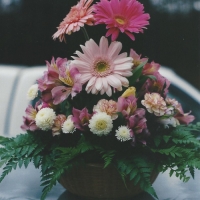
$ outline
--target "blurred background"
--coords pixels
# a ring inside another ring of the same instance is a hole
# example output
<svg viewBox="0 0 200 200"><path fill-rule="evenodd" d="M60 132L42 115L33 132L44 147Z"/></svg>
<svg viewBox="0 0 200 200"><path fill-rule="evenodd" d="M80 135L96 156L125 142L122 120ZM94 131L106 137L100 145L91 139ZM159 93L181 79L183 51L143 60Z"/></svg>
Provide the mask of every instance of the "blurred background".
<svg viewBox="0 0 200 200"><path fill-rule="evenodd" d="M76 4L78 0L0 0L0 64L9 64L30 66L37 65L44 65L46 60L51 60L52 56L57 57L65 57L70 58L79 47L80 43L84 44L84 38L81 31L66 37L67 43L52 40L52 35L56 32L56 28L68 12L71 6ZM123 41L124 47L123 51L128 51L132 48L144 57L148 57L150 61L154 61L163 65L171 68L178 74L198 89L200 89L200 0L139 0L145 6L145 11L151 15L150 24L144 32L144 34L135 34L136 40L132 41L125 35L121 34L119 39ZM91 37L95 38L96 42L106 31L104 25L96 27L95 30L90 27L86 27Z"/></svg>

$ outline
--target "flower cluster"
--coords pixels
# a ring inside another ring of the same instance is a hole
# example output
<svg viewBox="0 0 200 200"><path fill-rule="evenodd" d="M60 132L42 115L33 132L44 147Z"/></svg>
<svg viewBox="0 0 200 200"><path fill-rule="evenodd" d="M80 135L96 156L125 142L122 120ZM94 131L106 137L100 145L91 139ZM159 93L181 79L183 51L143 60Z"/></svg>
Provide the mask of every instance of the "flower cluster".
<svg viewBox="0 0 200 200"><path fill-rule="evenodd" d="M103 164L104 168L110 165L114 166L120 173L124 181L129 179L143 190L156 197L156 193L151 185L154 172L164 172L169 168L170 176L174 173L185 182L189 179L187 175L188 170L194 176L194 169L200 169L199 154L200 144L193 133L200 130L200 123L190 124L194 119L190 112L184 113L182 106L177 100L168 97L170 82L159 73L160 64L139 55L133 48L126 52L122 51L123 43L117 40L119 34L127 36L133 41L136 33L142 33L149 23L150 15L144 12L143 4L136 0L96 0L80 0L68 13L59 26L57 32L53 35L53 39L57 38L62 42L73 33L82 29L86 42L69 58L52 58L50 62L46 62L47 68L42 77L38 79L36 84L32 85L26 95L31 102L26 109L21 128L27 132L10 139L0 137L0 160L5 166L0 181L13 169L17 166L21 167L24 162L25 168L32 160L36 168L41 167L41 180L43 188L42 200L64 173L75 167L80 167L84 164L91 163ZM107 30L106 35L101 36L98 42L88 36L85 26L89 25L93 27L100 25L105 25ZM106 187L103 191L109 191Z"/></svg>
<svg viewBox="0 0 200 200"><path fill-rule="evenodd" d="M69 13L60 25L57 32L53 35L53 39L58 38L63 41L66 34L70 34L77 31L86 24L93 26L100 24L105 24L108 30L106 36L102 36L98 45L93 39L88 39L84 45L81 45L82 52L76 50L75 55L69 60L65 58L52 58L51 63L47 62L47 70L41 78L28 90L28 98L32 100L39 94L39 99L35 106L28 105L24 119L24 124L20 127L24 130L36 131L37 130L52 130L53 136L62 134L79 133L90 133L99 136L114 135L114 138L122 142L130 141L133 146L138 143L146 144L147 138L152 134L151 129L148 125L148 120L153 120L156 126L165 128L174 127L180 124L187 124L193 121L195 117L188 113L184 113L180 103L173 99L167 98L168 90L170 82L159 73L160 64L153 62L148 62L148 58L141 58L132 48L129 53L121 52L123 44L116 40L120 32L127 34L133 41L135 38L133 33L143 32L143 30L149 23L149 14L144 13L144 8L142 4L135 0L102 0L95 4L90 0L81 0L78 4L72 7ZM107 37L111 35L111 41L110 45Z"/></svg>

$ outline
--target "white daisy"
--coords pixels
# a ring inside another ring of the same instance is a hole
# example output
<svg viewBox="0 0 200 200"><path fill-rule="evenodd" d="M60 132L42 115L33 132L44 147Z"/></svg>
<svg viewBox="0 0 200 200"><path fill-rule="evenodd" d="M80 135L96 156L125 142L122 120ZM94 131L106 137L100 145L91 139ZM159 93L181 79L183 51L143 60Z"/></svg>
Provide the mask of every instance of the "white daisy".
<svg viewBox="0 0 200 200"><path fill-rule="evenodd" d="M110 133L113 127L111 116L107 114L104 112L99 112L95 114L94 114L90 120L89 121L89 125L88 125L90 129L90 130L93 134L97 134L98 136L107 135Z"/></svg>
<svg viewBox="0 0 200 200"><path fill-rule="evenodd" d="M115 136L116 136L118 140L123 141L121 142L127 141L131 139L130 130L127 126L120 126L116 132Z"/></svg>
<svg viewBox="0 0 200 200"><path fill-rule="evenodd" d="M73 121L71 120L71 116L72 115L68 116L67 121L66 119L62 126L62 129L63 133L73 133L75 131L75 127Z"/></svg>
<svg viewBox="0 0 200 200"><path fill-rule="evenodd" d="M51 129L54 123L55 117L56 119L56 115L53 109L51 108L42 108L36 115L35 120L36 124L39 128L43 130L47 130Z"/></svg>
<svg viewBox="0 0 200 200"><path fill-rule="evenodd" d="M28 100L32 100L36 98L38 95L38 84L35 84L31 86L28 90L27 94L27 98Z"/></svg>

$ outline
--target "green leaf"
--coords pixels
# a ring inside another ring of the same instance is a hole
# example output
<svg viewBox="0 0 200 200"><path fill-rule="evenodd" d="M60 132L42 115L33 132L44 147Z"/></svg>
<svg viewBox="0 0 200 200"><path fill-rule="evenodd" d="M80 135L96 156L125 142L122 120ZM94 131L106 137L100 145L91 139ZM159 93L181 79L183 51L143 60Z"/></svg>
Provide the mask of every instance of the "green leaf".
<svg viewBox="0 0 200 200"><path fill-rule="evenodd" d="M135 186L136 185L139 183L141 177L140 174L138 174L134 177L133 181Z"/></svg>
<svg viewBox="0 0 200 200"><path fill-rule="evenodd" d="M129 85L132 86L133 86L138 79L142 74L143 67L147 62L148 61L144 62L139 65L132 71L133 75L132 75L130 79L129 77Z"/></svg>
<svg viewBox="0 0 200 200"><path fill-rule="evenodd" d="M39 155L35 156L34 155L33 160L34 166L37 168L39 168L40 164L41 156Z"/></svg>
<svg viewBox="0 0 200 200"><path fill-rule="evenodd" d="M134 169L136 170L132 170L130 174L130 180L134 179L136 176L138 172L138 170Z"/></svg>

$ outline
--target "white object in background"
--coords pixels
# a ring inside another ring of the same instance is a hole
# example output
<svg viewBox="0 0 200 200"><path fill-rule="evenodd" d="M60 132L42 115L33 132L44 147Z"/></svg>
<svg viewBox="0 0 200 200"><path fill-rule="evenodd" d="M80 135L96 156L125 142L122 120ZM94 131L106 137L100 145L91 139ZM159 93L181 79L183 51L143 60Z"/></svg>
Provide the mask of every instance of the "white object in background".
<svg viewBox="0 0 200 200"><path fill-rule="evenodd" d="M14 66L4 65L0 65L0 135L5 135L9 134L7 132L6 125L9 119L10 111L10 107L13 102L12 101L12 97L13 97L15 92L14 87L14 85L16 85L18 77L20 76L20 71L21 73L22 68Z"/></svg>
<svg viewBox="0 0 200 200"><path fill-rule="evenodd" d="M12 108L9 125L9 136L14 136L20 133L24 133L23 132L20 127L23 123L23 116L25 116L25 110L30 102L29 101L27 98L27 92L31 85L35 84L37 79L40 78L47 69L46 67L42 66L36 66L38 67L25 68L20 75L18 82L18 83L16 86L16 93L13 99L13 103Z"/></svg>
<svg viewBox="0 0 200 200"><path fill-rule="evenodd" d="M159 71L161 75L168 79L171 83L182 91L187 94L196 101L196 102L200 104L200 91L199 91L189 83L175 73L172 69L162 66L161 67Z"/></svg>

